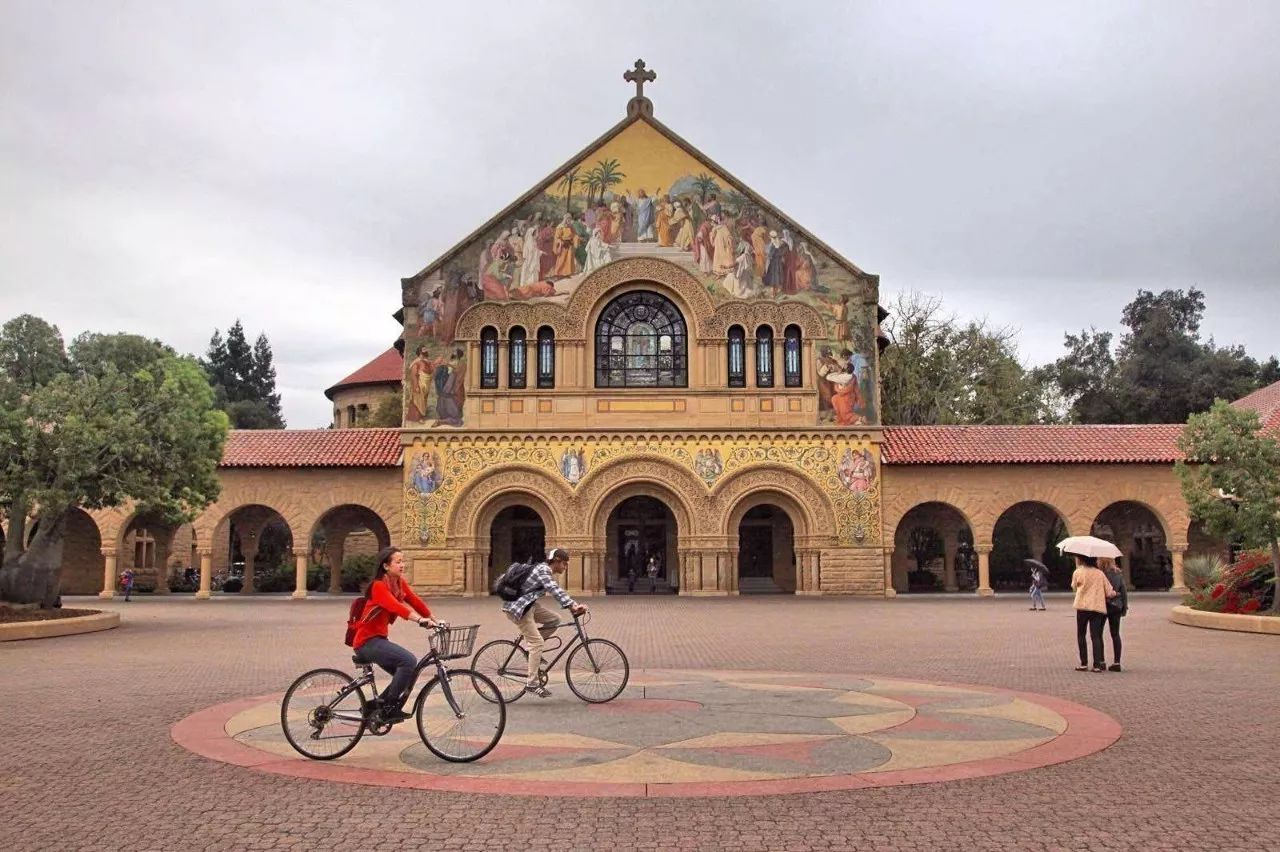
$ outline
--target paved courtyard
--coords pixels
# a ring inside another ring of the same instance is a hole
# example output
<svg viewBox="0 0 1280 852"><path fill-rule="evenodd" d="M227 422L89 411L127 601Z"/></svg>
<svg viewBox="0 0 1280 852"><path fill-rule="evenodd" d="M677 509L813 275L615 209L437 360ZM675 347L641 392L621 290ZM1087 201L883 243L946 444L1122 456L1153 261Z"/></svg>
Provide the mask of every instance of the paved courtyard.
<svg viewBox="0 0 1280 852"><path fill-rule="evenodd" d="M612 598L593 601L592 633L621 643L643 682L663 683L662 670L733 673L734 683L777 682L776 673L818 674L853 690L877 692L876 683L963 684L980 691L1032 693L1090 707L1117 720L1124 730L1113 746L1068 762L966 780L778 795L686 798L550 798L379 787L281 776L205 759L172 742L174 723L213 705L281 692L299 672L321 665L349 666L349 651L340 643L347 600L264 597L198 602L179 596L102 604L125 614L125 626L107 633L0 645L0 794L7 805L0 826L0 849L302 849L400 845L439 848L929 849L969 847L1005 849L1280 849L1269 818L1280 773L1276 697L1280 692L1280 643L1270 637L1196 630L1167 622L1170 596L1137 596L1127 621L1124 674L1076 674L1072 611L1067 597L1050 596L1048 613L1029 613L1023 596L1003 595L993 601L966 597L901 597L892 601L777 597L736 599ZM539 715L545 728L570 731L591 712L570 695L559 672L551 680L555 696L536 708L514 704L511 717ZM457 623L479 622L482 640L510 633L491 600L435 601L439 614ZM774 770L780 753L746 755L757 771ZM695 756L693 763L740 767L741 763ZM420 634L399 625L392 636L420 642Z"/></svg>

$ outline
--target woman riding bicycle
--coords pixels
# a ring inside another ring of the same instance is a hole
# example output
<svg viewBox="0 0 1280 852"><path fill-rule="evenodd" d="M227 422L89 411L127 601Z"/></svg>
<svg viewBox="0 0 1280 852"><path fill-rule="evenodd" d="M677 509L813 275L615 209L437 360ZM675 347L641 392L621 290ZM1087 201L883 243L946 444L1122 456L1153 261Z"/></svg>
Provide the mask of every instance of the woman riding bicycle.
<svg viewBox="0 0 1280 852"><path fill-rule="evenodd" d="M404 558L402 552L393 545L379 551L376 573L366 592L366 600L352 644L356 657L365 663L376 664L393 677L378 699L382 706L382 717L388 721L404 721L411 717L402 710L418 661L417 657L407 649L387 639L390 624L398 617L431 627L437 626L429 608L411 589L403 577Z"/></svg>

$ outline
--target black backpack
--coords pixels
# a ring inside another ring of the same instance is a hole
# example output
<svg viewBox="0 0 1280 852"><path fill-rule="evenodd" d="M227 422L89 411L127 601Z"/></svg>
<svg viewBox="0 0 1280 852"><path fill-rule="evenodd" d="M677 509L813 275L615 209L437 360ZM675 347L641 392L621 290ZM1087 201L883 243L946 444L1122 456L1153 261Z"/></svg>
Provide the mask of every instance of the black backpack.
<svg viewBox="0 0 1280 852"><path fill-rule="evenodd" d="M522 594L524 585L532 571L536 568L536 563L518 563L513 563L495 581L492 588L492 592L504 601L509 602L517 600Z"/></svg>

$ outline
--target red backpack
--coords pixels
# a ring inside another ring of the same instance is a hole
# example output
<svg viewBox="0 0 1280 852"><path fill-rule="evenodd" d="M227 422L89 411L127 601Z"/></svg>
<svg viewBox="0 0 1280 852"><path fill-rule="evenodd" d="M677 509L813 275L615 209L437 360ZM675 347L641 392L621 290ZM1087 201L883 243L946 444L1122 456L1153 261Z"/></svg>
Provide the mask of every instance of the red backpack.
<svg viewBox="0 0 1280 852"><path fill-rule="evenodd" d="M348 647L353 647L354 640L359 624L372 618L378 607L372 607L366 617L362 617L365 606L369 599L362 595L353 601L349 609L349 614L344 642Z"/></svg>

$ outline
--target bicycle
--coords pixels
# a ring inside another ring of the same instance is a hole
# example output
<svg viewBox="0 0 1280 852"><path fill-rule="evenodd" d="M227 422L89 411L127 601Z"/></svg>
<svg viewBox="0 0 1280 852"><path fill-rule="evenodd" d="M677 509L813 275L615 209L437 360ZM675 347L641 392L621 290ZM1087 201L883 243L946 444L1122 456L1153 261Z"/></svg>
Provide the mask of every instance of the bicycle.
<svg viewBox="0 0 1280 852"><path fill-rule="evenodd" d="M547 663L545 656L539 667L538 685L546 686L550 671L566 653L565 673L568 686L578 698L589 703L604 703L612 700L622 693L629 679L629 663L625 654L618 645L608 640L588 638L584 626L590 618L589 614L573 616L574 636L566 643L558 636L562 643L556 656ZM499 688L502 700L508 703L518 700L524 693L528 675L528 651L521 636L514 640L495 640L483 646L472 659L471 666L473 670L486 674ZM567 628L570 624L561 624L556 631Z"/></svg>
<svg viewBox="0 0 1280 852"><path fill-rule="evenodd" d="M435 755L448 762L472 762L482 757L494 748L505 730L506 709L498 687L484 674L468 669L449 669L443 661L466 657L472 651L478 626L451 627L442 625L430 629L429 650L419 661L406 695L411 694L422 672L433 665L436 673L416 698L413 713L422 742ZM316 760L333 760L352 750L366 732L378 737L387 734L396 723L383 718L372 665L352 656L359 676L354 678L336 669L317 669L301 675L287 690L281 705L281 725L288 743L303 756ZM375 698L367 697L363 688L368 685Z"/></svg>

